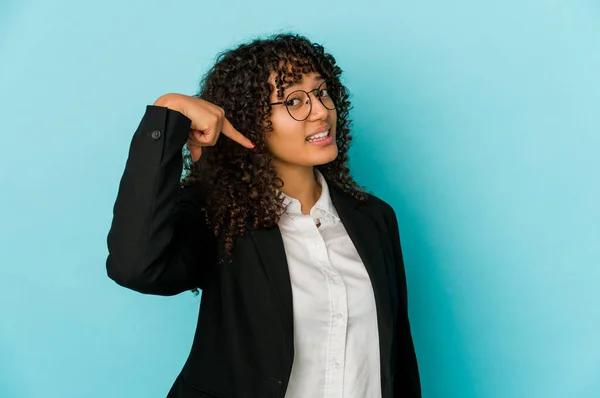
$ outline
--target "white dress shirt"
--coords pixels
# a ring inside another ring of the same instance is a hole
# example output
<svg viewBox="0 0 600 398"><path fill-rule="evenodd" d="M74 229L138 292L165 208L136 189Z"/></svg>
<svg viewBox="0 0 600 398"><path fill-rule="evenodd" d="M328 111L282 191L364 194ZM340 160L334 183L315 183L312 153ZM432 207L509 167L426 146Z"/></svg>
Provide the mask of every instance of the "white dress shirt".
<svg viewBox="0 0 600 398"><path fill-rule="evenodd" d="M302 215L300 202L288 196L285 197L286 210L279 223L287 259L292 284L295 355L290 379L285 398L381 398L379 338L374 294L369 276L331 201L327 184L322 175L317 172L322 191L319 199L308 215Z"/></svg>

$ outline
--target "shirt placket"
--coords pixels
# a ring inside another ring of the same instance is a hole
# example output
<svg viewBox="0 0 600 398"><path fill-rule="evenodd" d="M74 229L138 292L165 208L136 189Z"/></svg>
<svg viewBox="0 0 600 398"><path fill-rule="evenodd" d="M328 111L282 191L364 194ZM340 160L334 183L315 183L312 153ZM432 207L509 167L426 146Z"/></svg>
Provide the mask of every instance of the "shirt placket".
<svg viewBox="0 0 600 398"><path fill-rule="evenodd" d="M315 239L316 245L312 256L314 261L325 275L329 292L329 316L330 324L327 347L325 381L325 398L342 398L343 394L345 359L345 351L347 328L347 316L348 312L347 303L347 294L346 287L340 274L331 264L323 238L315 226ZM324 214L317 214L322 219L328 216Z"/></svg>

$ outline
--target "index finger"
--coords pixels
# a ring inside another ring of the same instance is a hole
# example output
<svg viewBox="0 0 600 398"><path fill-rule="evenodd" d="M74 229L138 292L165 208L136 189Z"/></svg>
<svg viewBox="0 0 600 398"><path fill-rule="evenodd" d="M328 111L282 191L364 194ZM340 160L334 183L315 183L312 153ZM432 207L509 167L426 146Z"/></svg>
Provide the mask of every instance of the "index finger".
<svg viewBox="0 0 600 398"><path fill-rule="evenodd" d="M233 127L226 117L223 118L222 133L231 139L236 142L247 148L251 149L255 147L254 143Z"/></svg>

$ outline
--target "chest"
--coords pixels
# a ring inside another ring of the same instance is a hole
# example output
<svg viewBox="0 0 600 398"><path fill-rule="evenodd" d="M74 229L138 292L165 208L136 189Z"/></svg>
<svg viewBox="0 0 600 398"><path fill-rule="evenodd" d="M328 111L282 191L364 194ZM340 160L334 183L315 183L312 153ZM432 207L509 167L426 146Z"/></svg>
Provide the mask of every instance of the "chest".
<svg viewBox="0 0 600 398"><path fill-rule="evenodd" d="M325 328L336 317L347 319L355 325L374 320L375 302L371 280L362 260L343 224L334 218L321 214L319 218L309 215L305 216L284 217L279 225L290 277L293 299L294 321L313 324L315 328L322 324Z"/></svg>

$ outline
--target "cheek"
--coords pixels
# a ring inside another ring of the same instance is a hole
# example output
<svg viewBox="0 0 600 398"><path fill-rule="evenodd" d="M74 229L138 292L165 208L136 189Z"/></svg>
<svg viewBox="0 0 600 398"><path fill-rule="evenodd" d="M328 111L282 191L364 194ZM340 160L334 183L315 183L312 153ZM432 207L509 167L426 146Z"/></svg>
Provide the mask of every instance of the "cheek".
<svg viewBox="0 0 600 398"><path fill-rule="evenodd" d="M267 135L265 139L268 147L274 152L277 152L287 147L297 147L298 143L303 143L304 136L304 132L302 129L302 124L294 120L286 114L280 117L274 115L271 119L273 131Z"/></svg>
<svg viewBox="0 0 600 398"><path fill-rule="evenodd" d="M337 126L337 112L336 110L332 110L328 112L327 120L330 125L333 126Z"/></svg>

